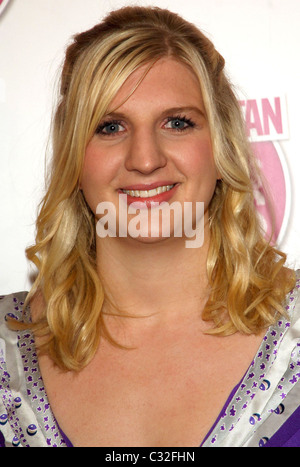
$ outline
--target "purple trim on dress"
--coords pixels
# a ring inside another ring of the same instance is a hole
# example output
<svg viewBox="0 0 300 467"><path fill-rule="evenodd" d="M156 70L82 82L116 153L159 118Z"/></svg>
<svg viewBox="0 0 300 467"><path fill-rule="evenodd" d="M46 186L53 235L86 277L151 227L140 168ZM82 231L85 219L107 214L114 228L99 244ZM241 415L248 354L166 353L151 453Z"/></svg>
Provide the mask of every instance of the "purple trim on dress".
<svg viewBox="0 0 300 467"><path fill-rule="evenodd" d="M0 430L0 448L5 447L5 439L2 432Z"/></svg>
<svg viewBox="0 0 300 467"><path fill-rule="evenodd" d="M270 439L263 447L300 447L300 407L298 407L288 419Z"/></svg>
<svg viewBox="0 0 300 467"><path fill-rule="evenodd" d="M63 438L66 444L66 447L74 447L70 440L69 439L63 431L56 420L57 425L61 434L61 435Z"/></svg>
<svg viewBox="0 0 300 467"><path fill-rule="evenodd" d="M241 383L243 379L233 388L233 389L227 399L219 415L211 428L203 440L200 446L201 448L203 444L204 444L208 437L209 437L221 418L225 415L227 408L234 396L240 386Z"/></svg>

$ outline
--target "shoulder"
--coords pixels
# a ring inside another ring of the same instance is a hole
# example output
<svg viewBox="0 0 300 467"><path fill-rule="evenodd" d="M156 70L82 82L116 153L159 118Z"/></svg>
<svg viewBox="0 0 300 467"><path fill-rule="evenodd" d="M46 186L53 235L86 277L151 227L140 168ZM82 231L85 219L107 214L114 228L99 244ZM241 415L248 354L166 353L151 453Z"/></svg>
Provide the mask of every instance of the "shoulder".
<svg viewBox="0 0 300 467"><path fill-rule="evenodd" d="M22 321L23 315L23 309L26 297L28 293L27 291L21 291L23 292L18 292L2 296L0 296L0 327L5 324L6 326L6 321L8 316L15 318Z"/></svg>
<svg viewBox="0 0 300 467"><path fill-rule="evenodd" d="M64 446L65 444L55 420L48 400L40 371L36 350L34 335L30 329L12 330L8 323L9 316L21 322L29 322L31 318L31 305L24 307L28 293L24 291L7 295L0 297L0 447L23 446L29 447Z"/></svg>
<svg viewBox="0 0 300 467"><path fill-rule="evenodd" d="M27 294L27 292L18 292L0 297L0 357L2 362L6 362L8 358L12 359L18 354L17 350L18 344L18 335L14 328L18 329L18 322L23 322L29 320L29 313L29 309L23 314L24 305ZM9 326L9 318L12 319L11 323L15 322L16 326ZM26 318L26 313L28 318Z"/></svg>
<svg viewBox="0 0 300 467"><path fill-rule="evenodd" d="M26 318L23 312L24 304L27 294L27 292L18 292L0 297L0 358L2 363L6 363L8 359L13 360L19 352L17 352L18 340L18 335L8 323L9 318L21 322ZM1 367L2 371L4 367Z"/></svg>

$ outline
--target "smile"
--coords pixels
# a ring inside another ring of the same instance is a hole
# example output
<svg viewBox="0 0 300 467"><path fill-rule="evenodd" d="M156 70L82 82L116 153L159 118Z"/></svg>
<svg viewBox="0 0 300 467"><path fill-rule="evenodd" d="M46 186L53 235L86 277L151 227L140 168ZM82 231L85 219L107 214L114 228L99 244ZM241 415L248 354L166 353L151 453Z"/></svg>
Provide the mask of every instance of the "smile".
<svg viewBox="0 0 300 467"><path fill-rule="evenodd" d="M148 198L152 197L157 195L171 190L175 185L175 184L171 185L168 185L160 186L156 188L149 190L122 190L122 192L128 195L133 197Z"/></svg>

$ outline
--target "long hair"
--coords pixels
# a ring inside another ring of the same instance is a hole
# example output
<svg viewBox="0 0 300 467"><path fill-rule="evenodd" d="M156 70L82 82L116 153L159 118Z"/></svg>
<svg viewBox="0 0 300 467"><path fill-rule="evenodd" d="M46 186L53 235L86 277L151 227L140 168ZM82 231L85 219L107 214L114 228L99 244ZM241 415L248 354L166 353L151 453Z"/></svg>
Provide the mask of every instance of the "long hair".
<svg viewBox="0 0 300 467"><path fill-rule="evenodd" d="M146 63L150 66L162 57L173 57L190 67L198 78L210 127L215 163L220 175L209 210L211 237L207 263L207 270L211 292L202 317L215 323L211 333L225 335L235 332L256 333L273 321L276 312L283 313L282 303L287 292L293 285L291 277L283 266L286 257L265 241L255 210L253 194L253 180L258 176L249 144L245 135L244 122L238 102L224 71L224 60L207 37L193 25L170 11L154 7L126 7L109 14L102 22L86 32L76 35L67 49L60 82L60 96L55 115L53 129L53 158L46 194L41 204L36 225L36 240L34 245L27 249L27 257L38 267L38 275L27 298L27 303L40 291L44 304L42 318L32 326L36 333L47 337L42 347L62 369L79 370L89 363L96 351L101 336L105 335L109 338L101 312L106 293L96 270L95 251L95 224L93 215L84 198L79 185L86 147L119 88L134 71Z"/></svg>

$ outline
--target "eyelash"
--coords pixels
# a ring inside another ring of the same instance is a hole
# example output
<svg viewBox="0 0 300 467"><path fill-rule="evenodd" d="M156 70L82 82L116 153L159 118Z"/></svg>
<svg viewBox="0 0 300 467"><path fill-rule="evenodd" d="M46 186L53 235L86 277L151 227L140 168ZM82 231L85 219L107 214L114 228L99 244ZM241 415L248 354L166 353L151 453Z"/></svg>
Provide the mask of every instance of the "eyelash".
<svg viewBox="0 0 300 467"><path fill-rule="evenodd" d="M110 121L106 121L99 125L96 130L96 134L101 134L106 136L110 136L110 134L108 133L103 132L104 128L110 125L121 125L122 123L121 121L117 120L108 120Z"/></svg>
<svg viewBox="0 0 300 467"><path fill-rule="evenodd" d="M190 119L185 116L178 115L176 116L167 117L167 122L165 123L169 123L173 121L178 121L183 122L187 125L183 128L172 128L172 130L178 132L182 132L188 129L188 128L192 128L195 127L195 123ZM115 134L113 133L106 133L102 130L106 127L110 125L122 125L122 122L119 120L109 120L104 122L98 126L95 133L107 136L112 136Z"/></svg>
<svg viewBox="0 0 300 467"><path fill-rule="evenodd" d="M195 123L190 119L185 116L179 115L175 116L169 117L167 119L167 123L171 122L172 121L178 121L183 122L188 125L187 126L183 128L173 128L174 132L175 131L181 132L187 130L188 128L192 128L195 127Z"/></svg>

